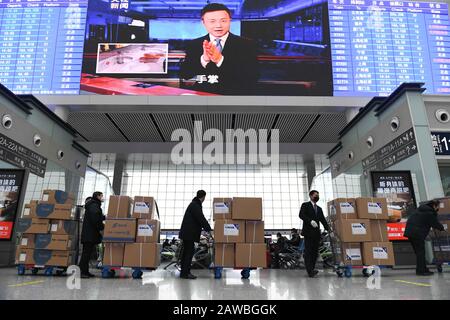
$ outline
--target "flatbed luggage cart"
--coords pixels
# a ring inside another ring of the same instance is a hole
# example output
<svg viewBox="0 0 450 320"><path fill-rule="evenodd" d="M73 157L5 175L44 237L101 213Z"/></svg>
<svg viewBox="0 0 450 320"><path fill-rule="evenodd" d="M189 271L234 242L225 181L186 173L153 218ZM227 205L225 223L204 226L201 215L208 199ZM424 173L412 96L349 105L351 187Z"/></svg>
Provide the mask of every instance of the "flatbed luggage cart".
<svg viewBox="0 0 450 320"><path fill-rule="evenodd" d="M434 230L430 233L430 237L432 242L433 253L434 259L434 263L436 266L438 273L443 273L443 265L450 266L450 236L445 232L441 232Z"/></svg>
<svg viewBox="0 0 450 320"><path fill-rule="evenodd" d="M214 265L215 257L215 246L214 239L211 235L210 240L211 245L210 247L212 258L212 262L214 274L214 278L217 279L222 279L223 269L228 267L218 266ZM243 279L249 279L251 274L251 270L256 270L256 268L242 268L241 272L241 275ZM241 268L232 268L235 270L240 270Z"/></svg>
<svg viewBox="0 0 450 320"><path fill-rule="evenodd" d="M52 275L61 276L66 276L67 274L66 272L68 267L56 266L45 266L30 264L20 264L17 266L18 274L19 275L25 275L26 271L31 270L32 275L36 275L40 272L38 271L43 271L45 276L54 276Z"/></svg>

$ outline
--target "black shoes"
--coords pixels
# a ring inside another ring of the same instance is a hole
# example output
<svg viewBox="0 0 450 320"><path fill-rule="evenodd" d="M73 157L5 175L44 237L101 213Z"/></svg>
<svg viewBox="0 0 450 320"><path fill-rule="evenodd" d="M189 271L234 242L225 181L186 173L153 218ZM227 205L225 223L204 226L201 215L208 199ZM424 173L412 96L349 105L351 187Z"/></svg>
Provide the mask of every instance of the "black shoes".
<svg viewBox="0 0 450 320"><path fill-rule="evenodd" d="M314 270L310 273L308 273L308 275L310 278L314 278L319 272L320 271Z"/></svg>
<svg viewBox="0 0 450 320"><path fill-rule="evenodd" d="M428 270L429 271L421 272L416 272L416 275L421 276L430 276L434 274L434 272L432 272Z"/></svg>
<svg viewBox="0 0 450 320"><path fill-rule="evenodd" d="M94 274L87 272L89 273L81 273L81 278L83 279L94 278L95 276Z"/></svg>
<svg viewBox="0 0 450 320"><path fill-rule="evenodd" d="M198 278L192 274L187 274L189 275L180 275L180 278L184 279L188 279L193 280Z"/></svg>

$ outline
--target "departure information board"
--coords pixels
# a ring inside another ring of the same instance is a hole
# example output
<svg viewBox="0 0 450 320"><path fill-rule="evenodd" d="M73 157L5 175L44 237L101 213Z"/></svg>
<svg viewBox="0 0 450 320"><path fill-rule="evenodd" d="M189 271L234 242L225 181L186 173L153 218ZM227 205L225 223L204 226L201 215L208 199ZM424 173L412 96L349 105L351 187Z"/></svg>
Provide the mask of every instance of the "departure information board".
<svg viewBox="0 0 450 320"><path fill-rule="evenodd" d="M87 10L88 0L0 0L0 82L16 94L79 94L80 80Z"/></svg>
<svg viewBox="0 0 450 320"><path fill-rule="evenodd" d="M330 35L333 71L333 88L334 96L385 96L392 92L398 85L404 82L425 82L426 94L450 94L450 28L447 3L442 3L399 1L341 0L329 0Z"/></svg>

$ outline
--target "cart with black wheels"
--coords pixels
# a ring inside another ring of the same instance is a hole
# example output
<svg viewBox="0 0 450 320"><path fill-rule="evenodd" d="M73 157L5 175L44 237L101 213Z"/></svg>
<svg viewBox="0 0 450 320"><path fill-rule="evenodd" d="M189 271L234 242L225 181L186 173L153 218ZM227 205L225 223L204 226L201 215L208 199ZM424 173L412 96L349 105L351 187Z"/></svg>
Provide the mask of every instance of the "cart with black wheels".
<svg viewBox="0 0 450 320"><path fill-rule="evenodd" d="M30 271L32 275L37 275L40 273L38 272L43 272L43 275L48 276L66 276L67 274L67 267L59 266L45 266L30 264L19 264L17 265L18 275L25 275L27 270Z"/></svg>
<svg viewBox="0 0 450 320"><path fill-rule="evenodd" d="M445 265L450 266L450 240L449 231L448 229L445 231L440 231L434 230L430 233L430 237L432 242L432 245L434 261L433 261L436 266L438 273L443 273L443 266Z"/></svg>
<svg viewBox="0 0 450 320"><path fill-rule="evenodd" d="M153 271L157 269L155 268L131 267L113 266L103 266L102 269L102 278L105 279L113 278L115 277L117 273L116 271L130 269L132 270L131 275L133 279L142 279L143 273L145 271Z"/></svg>

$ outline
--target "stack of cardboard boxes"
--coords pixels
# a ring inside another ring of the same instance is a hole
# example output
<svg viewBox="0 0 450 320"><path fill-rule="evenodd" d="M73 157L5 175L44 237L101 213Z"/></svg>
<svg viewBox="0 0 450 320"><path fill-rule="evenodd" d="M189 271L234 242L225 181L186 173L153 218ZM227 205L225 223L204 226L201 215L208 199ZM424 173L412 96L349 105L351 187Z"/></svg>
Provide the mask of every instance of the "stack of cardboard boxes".
<svg viewBox="0 0 450 320"><path fill-rule="evenodd" d="M262 198L238 198L213 198L213 215L215 223L214 227L215 247L215 255L214 266L219 267L242 268L249 268L266 267L266 246L264 243L264 223L262 220Z"/></svg>
<svg viewBox="0 0 450 320"><path fill-rule="evenodd" d="M436 231L437 238L434 242L434 251L435 257L437 261L446 262L450 261L450 198L446 198L441 200L441 201L438 213L438 219L443 225L445 230L441 232Z"/></svg>
<svg viewBox="0 0 450 320"><path fill-rule="evenodd" d="M390 266L395 264L393 249L392 243L389 243L387 229L388 211L386 198L340 198L329 202L328 205L329 217L334 231L333 244L337 254L337 262L346 265L383 265Z"/></svg>
<svg viewBox="0 0 450 320"><path fill-rule="evenodd" d="M155 212L155 203L154 198L148 197L136 196L133 201L129 196L111 196L110 198L105 227L103 240L105 247L103 261L103 266L118 267L123 266L128 267L155 268L159 266L161 246L159 243L160 227L160 222L157 218Z"/></svg>
<svg viewBox="0 0 450 320"><path fill-rule="evenodd" d="M16 264L20 264L42 266L54 266L65 267L74 264L76 246L78 239L77 235L78 231L78 221L75 220L75 213L74 198L71 194L58 190L44 190L40 201L34 200L25 205L22 216L17 225L17 230L21 235L16 252Z"/></svg>

